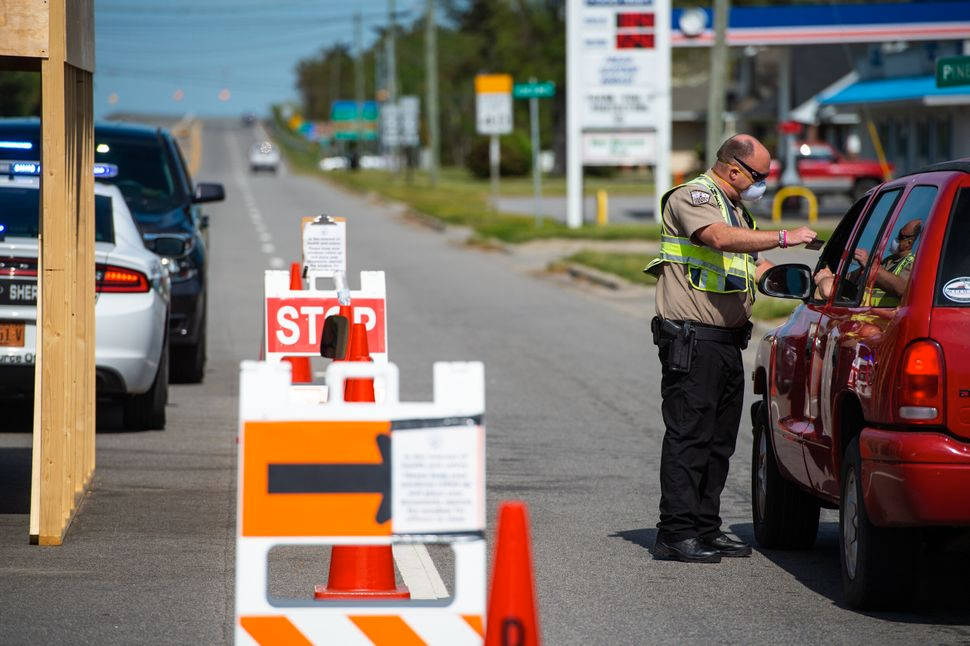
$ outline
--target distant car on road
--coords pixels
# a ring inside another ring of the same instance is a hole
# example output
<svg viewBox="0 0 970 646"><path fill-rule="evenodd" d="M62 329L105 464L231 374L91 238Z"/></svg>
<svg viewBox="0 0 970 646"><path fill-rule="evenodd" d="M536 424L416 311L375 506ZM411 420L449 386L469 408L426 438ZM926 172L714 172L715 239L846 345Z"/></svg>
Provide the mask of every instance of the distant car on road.
<svg viewBox="0 0 970 646"><path fill-rule="evenodd" d="M800 178L800 185L811 189L816 195L845 194L854 201L859 199L874 187L882 183L884 175L881 164L875 160L858 159L852 160L845 157L827 142L815 141L795 142L795 162ZM779 160L772 160L769 177L767 181L769 189L777 188L782 176L783 162ZM891 163L888 168L889 172L894 171Z"/></svg>
<svg viewBox="0 0 970 646"><path fill-rule="evenodd" d="M171 352L170 363L172 381L196 383L203 381L206 358L207 320L207 216L202 213L200 204L224 200L224 186L214 183L194 184L177 142L168 130L150 126L98 121L95 125L95 163L117 165L118 175L100 180L118 186L143 235L146 247L163 256L171 275L172 289L172 309L169 321ZM40 152L38 119L1 119L0 124L0 160L37 160Z"/></svg>
<svg viewBox="0 0 970 646"><path fill-rule="evenodd" d="M844 596L851 606L873 608L903 604L916 586L923 544L940 553L970 538L970 331L970 159L937 164L878 186L851 207L823 250L815 271L804 265L779 265L764 272L758 289L771 296L804 299L785 323L768 333L760 343L754 373L754 392L761 400L753 406L752 508L756 539L764 548L809 548L815 541L821 506L840 509L840 547Z"/></svg>
<svg viewBox="0 0 970 646"><path fill-rule="evenodd" d="M345 157L341 156L333 156L329 157L326 157L320 160L319 165L320 169L324 171L343 170L348 169L350 166L349 160Z"/></svg>
<svg viewBox="0 0 970 646"><path fill-rule="evenodd" d="M146 249L137 227L118 187L95 183L95 260L96 388L98 396L120 399L123 404L125 426L134 429L160 429L165 427L168 390L168 320L170 299L169 276L159 257ZM39 208L39 180L35 177L16 177L0 177L0 348L0 389L7 393L33 392L37 334L37 296ZM10 171L9 166L17 162L0 162L0 170Z"/></svg>
<svg viewBox="0 0 970 646"><path fill-rule="evenodd" d="M380 170L387 169L389 165L386 157L379 155L362 155L359 161L359 165L361 169L376 169Z"/></svg>
<svg viewBox="0 0 970 646"><path fill-rule="evenodd" d="M255 173L265 169L276 174L280 161L280 154L278 149L270 142L264 141L251 145L249 152L249 164L251 171Z"/></svg>

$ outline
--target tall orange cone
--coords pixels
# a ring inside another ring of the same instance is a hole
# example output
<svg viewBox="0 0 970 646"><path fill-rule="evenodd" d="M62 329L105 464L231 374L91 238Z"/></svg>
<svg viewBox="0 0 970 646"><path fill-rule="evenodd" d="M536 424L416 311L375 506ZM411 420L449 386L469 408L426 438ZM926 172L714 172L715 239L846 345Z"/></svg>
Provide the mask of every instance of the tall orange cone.
<svg viewBox="0 0 970 646"><path fill-rule="evenodd" d="M410 599L410 593L405 586L397 587L395 580L392 547L387 546L333 546L332 551L327 586L317 585L314 589L314 598L319 599ZM364 324L353 324L346 361L371 361L366 338L366 328ZM375 402L373 379L358 379L346 379L345 390L345 401ZM341 315L348 316L352 322L352 310L346 313L341 306Z"/></svg>
<svg viewBox="0 0 970 646"><path fill-rule="evenodd" d="M371 362L367 340L365 323L354 323L351 327L351 333L347 357L347 361L366 362ZM345 388L345 401L352 402L376 402L373 379L367 378L346 379Z"/></svg>
<svg viewBox="0 0 970 646"><path fill-rule="evenodd" d="M300 263L293 262L295 263L291 263L290 272L290 282L289 289L292 291L298 291L303 289L301 266Z"/></svg>
<svg viewBox="0 0 970 646"><path fill-rule="evenodd" d="M538 646L540 642L538 619L536 608L530 543L528 531L527 512L525 504L518 501L507 501L500 505L496 547L487 615L485 646Z"/></svg>
<svg viewBox="0 0 970 646"><path fill-rule="evenodd" d="M310 358L305 356L291 356L281 359L291 364L291 383L312 383L312 372ZM293 262L290 268L290 290L297 291L303 289L300 263Z"/></svg>

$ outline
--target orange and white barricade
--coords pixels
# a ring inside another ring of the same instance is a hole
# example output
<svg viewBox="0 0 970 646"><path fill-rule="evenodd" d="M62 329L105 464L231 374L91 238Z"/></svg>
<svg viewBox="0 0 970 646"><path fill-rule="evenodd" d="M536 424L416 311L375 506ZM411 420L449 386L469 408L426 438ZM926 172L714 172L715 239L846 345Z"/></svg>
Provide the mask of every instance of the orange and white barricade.
<svg viewBox="0 0 970 646"><path fill-rule="evenodd" d="M330 392L327 403L303 404L292 397L287 367L283 364L246 361L241 366L235 610L235 637L237 644L306 644L379 645L418 644L453 646L482 643L486 602L484 369L480 362L434 363L433 402L400 402L398 370L394 364L333 362L326 371ZM447 542L454 551L454 588L449 599L394 601L316 601L311 598L282 600L269 597L269 553L273 547L287 545L397 545ZM373 378L382 383L385 396L380 403L344 402L344 385L347 378Z"/></svg>
<svg viewBox="0 0 970 646"><path fill-rule="evenodd" d="M264 331L265 359L270 362L277 362L286 356L319 356L322 327L327 316L339 313L339 305L337 289L327 290L314 289L318 277L326 279L327 275L308 272L308 290L291 290L289 272L281 270L265 270ZM368 347L375 362L386 363L388 356L385 275L383 271L361 271L360 276L360 290L350 290L351 303L354 308L354 323L364 323L367 330Z"/></svg>

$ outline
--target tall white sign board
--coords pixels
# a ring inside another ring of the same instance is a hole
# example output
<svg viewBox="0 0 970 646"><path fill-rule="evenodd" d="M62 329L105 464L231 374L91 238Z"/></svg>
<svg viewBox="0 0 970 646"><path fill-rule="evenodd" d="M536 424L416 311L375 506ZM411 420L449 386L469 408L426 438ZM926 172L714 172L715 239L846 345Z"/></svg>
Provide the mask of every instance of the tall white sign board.
<svg viewBox="0 0 970 646"><path fill-rule="evenodd" d="M669 0L567 0L567 175L568 187L567 224L574 228L582 225L582 168L584 164L634 165L646 162L655 165L657 217L659 221L659 197L669 186L671 95L670 60L671 21ZM596 134L596 142L609 142L610 155L602 155L603 146L590 146L589 134ZM638 145L629 145L632 135L650 135Z"/></svg>

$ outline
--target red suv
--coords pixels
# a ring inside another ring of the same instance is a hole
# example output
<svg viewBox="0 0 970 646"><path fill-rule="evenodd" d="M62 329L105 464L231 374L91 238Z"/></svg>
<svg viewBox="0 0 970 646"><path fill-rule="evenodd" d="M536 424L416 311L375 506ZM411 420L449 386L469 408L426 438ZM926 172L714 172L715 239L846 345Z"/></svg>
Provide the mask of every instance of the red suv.
<svg viewBox="0 0 970 646"><path fill-rule="evenodd" d="M758 287L763 294L804 300L789 319L762 339L752 380L760 401L753 406L752 507L756 541L765 548L809 548L816 539L820 507L839 508L843 592L849 605L868 609L906 604L918 571L920 546L931 545L938 549L957 544L970 532L970 201L970 159L937 164L875 187L851 207L823 249L815 272L805 265L780 265L766 271Z"/></svg>

